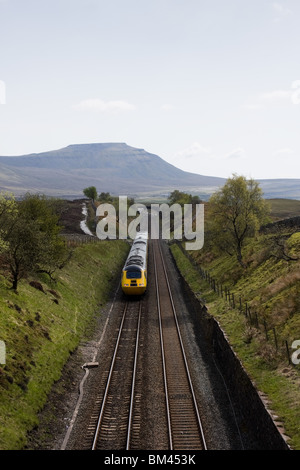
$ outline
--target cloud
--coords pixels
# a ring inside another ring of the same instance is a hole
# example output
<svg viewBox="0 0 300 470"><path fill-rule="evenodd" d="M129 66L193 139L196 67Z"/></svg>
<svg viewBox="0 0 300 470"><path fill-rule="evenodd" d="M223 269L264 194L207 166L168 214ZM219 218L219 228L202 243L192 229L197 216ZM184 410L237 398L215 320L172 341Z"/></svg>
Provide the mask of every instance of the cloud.
<svg viewBox="0 0 300 470"><path fill-rule="evenodd" d="M277 2L273 2L272 5L273 8L277 14L281 17L286 16L291 14L292 12L290 9L283 5Z"/></svg>
<svg viewBox="0 0 300 470"><path fill-rule="evenodd" d="M204 146L200 143L195 141L190 145L174 153L170 156L169 162L179 168L185 171L198 173L199 171L203 172L204 167L206 167L211 160L215 158L215 156L211 148Z"/></svg>
<svg viewBox="0 0 300 470"><path fill-rule="evenodd" d="M285 163L285 167L287 165L292 165L293 167L293 163L298 156L296 151L289 147L285 147L287 148L281 148L274 152L273 155L273 161L280 162L281 162L281 164Z"/></svg>
<svg viewBox="0 0 300 470"><path fill-rule="evenodd" d="M256 103L258 104L256 104L255 103L251 104L247 104L243 106L244 109L249 110L259 110L264 108L265 107L261 104Z"/></svg>
<svg viewBox="0 0 300 470"><path fill-rule="evenodd" d="M165 104L161 106L161 110L164 111L171 111L177 108L174 108L176 107L170 104Z"/></svg>
<svg viewBox="0 0 300 470"><path fill-rule="evenodd" d="M174 156L176 158L187 158L187 159L200 157L201 156L211 154L212 150L208 147L205 147L200 144L201 143L195 142L188 147L182 150L177 152Z"/></svg>
<svg viewBox="0 0 300 470"><path fill-rule="evenodd" d="M300 80L295 80L292 84L292 89L293 89L292 93L291 98L293 104L298 105L300 104Z"/></svg>
<svg viewBox="0 0 300 470"><path fill-rule="evenodd" d="M0 104L6 104L6 85L4 81L0 80Z"/></svg>
<svg viewBox="0 0 300 470"><path fill-rule="evenodd" d="M99 112L113 112L132 111L136 109L134 105L125 101L120 100L108 101L106 102L100 99L88 99L82 101L78 104L74 106L75 109L88 110Z"/></svg>
<svg viewBox="0 0 300 470"><path fill-rule="evenodd" d="M242 148L238 148L225 155L225 159L233 159L238 160L246 158L246 153L244 149Z"/></svg>
<svg viewBox="0 0 300 470"><path fill-rule="evenodd" d="M273 21L274 23L278 23L280 22L285 18L286 18L292 14L292 11L287 7L277 2L273 2L272 5L273 10L275 14L275 18L274 16Z"/></svg>
<svg viewBox="0 0 300 470"><path fill-rule="evenodd" d="M292 92L291 90L274 90L274 91L263 93L260 96L260 100L263 102L268 103L272 103L279 102L283 100L291 100Z"/></svg>
<svg viewBox="0 0 300 470"><path fill-rule="evenodd" d="M288 147L286 148L282 148L278 150L275 152L275 156L287 156L285 157L291 156L295 154L294 150Z"/></svg>
<svg viewBox="0 0 300 470"><path fill-rule="evenodd" d="M251 110L259 110L267 108L268 106L288 103L292 104L292 103L296 104L300 102L300 81L296 81L292 83L292 84L290 89L279 89L261 93L243 106L244 109Z"/></svg>

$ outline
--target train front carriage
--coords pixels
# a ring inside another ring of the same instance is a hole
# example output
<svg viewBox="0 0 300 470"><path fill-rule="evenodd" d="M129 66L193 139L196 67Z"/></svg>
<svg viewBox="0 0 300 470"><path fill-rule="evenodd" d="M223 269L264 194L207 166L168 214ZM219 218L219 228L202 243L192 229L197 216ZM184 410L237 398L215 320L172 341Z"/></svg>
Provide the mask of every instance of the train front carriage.
<svg viewBox="0 0 300 470"><path fill-rule="evenodd" d="M123 270L122 285L123 292L127 295L141 295L145 292L146 288L146 282L145 271L138 266L131 265L126 269Z"/></svg>
<svg viewBox="0 0 300 470"><path fill-rule="evenodd" d="M121 283L123 292L127 295L141 295L145 293L147 285L147 259L148 237L146 233L138 233L134 241L122 272L122 279Z"/></svg>

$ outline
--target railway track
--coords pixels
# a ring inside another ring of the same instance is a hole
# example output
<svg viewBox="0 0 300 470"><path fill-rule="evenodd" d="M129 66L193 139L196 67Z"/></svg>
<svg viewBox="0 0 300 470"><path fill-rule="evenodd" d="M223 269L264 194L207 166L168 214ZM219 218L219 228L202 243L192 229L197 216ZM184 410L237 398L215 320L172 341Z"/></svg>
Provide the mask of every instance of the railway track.
<svg viewBox="0 0 300 470"><path fill-rule="evenodd" d="M142 301L136 302L124 302L124 309L114 352L110 368L108 372L103 394L98 396L95 404L95 408L90 420L87 439L91 443L89 447L93 450L117 449L122 450L131 448L131 445L137 437L139 429L138 412L134 414L134 407L138 408L139 398L136 394L135 386L137 377L137 365L141 315L142 309Z"/></svg>
<svg viewBox="0 0 300 470"><path fill-rule="evenodd" d="M168 429L169 446L170 450L206 450L207 447L199 412L181 336L175 307L166 268L163 257L159 241L155 240L153 243L153 257L155 276L157 299L157 307L159 316L161 345L166 402Z"/></svg>
<svg viewBox="0 0 300 470"><path fill-rule="evenodd" d="M87 448L94 450L124 450L145 448L145 442L141 442L140 432L143 403L148 398L141 393L141 383L142 379L139 375L138 365L139 359L143 354L139 352L141 319L144 300L130 300L123 302L123 311L110 367L105 374L99 387L100 391L95 403L94 410L91 416L86 435ZM163 377L161 395L165 397L166 431L166 441L169 450L202 450L207 448L197 404L181 336L175 307L166 268L161 250L159 240L153 240L151 245L154 273L153 285L157 296L156 307L147 314L154 315L158 314L158 330Z"/></svg>

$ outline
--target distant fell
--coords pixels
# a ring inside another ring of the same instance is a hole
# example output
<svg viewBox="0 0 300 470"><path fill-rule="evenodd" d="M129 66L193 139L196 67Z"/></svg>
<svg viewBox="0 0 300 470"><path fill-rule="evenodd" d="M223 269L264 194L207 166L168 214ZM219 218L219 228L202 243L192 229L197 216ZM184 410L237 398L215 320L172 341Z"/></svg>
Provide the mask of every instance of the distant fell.
<svg viewBox="0 0 300 470"><path fill-rule="evenodd" d="M99 192L109 192L113 194L126 194L134 196L138 194L155 193L177 189L186 190L193 187L197 191L210 192L223 184L225 180L221 178L206 176L185 172L168 163L158 156L147 152L143 149L134 148L122 143L97 143L89 144L70 145L62 149L41 153L10 157L4 156L0 157L0 187L19 194L25 191L40 191L50 195L82 195L83 188L94 185Z"/></svg>
<svg viewBox="0 0 300 470"><path fill-rule="evenodd" d="M0 190L12 191L17 197L27 192L39 192L52 196L72 198L82 197L82 190L88 186L95 186L99 192L109 192L114 195L145 196L165 195L175 189L197 194L205 200L217 189L225 183L226 179L212 176L206 176L183 171L168 163L158 156L141 149L132 147L124 143L94 143L70 145L64 148L46 152L17 156L0 156ZM300 180L264 180L260 182L266 197L276 197L300 199Z"/></svg>

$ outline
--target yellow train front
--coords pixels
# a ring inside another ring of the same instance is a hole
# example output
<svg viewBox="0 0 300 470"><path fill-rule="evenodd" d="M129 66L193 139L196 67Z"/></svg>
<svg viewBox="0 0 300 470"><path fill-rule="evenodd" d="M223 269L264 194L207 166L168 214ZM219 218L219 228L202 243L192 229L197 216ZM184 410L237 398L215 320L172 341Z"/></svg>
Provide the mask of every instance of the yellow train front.
<svg viewBox="0 0 300 470"><path fill-rule="evenodd" d="M134 241L124 267L123 267L121 283L122 289L125 295L141 295L145 293L147 286L147 264L148 242L148 234L145 232L139 232Z"/></svg>

